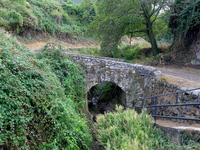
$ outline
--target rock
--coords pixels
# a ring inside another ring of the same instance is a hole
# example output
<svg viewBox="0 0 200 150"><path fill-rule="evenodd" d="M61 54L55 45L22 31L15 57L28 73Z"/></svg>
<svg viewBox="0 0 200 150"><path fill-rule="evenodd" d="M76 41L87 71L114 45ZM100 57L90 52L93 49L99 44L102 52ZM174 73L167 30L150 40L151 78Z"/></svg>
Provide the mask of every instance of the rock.
<svg viewBox="0 0 200 150"><path fill-rule="evenodd" d="M190 110L190 109L186 106L185 108L188 113Z"/></svg>
<svg viewBox="0 0 200 150"><path fill-rule="evenodd" d="M198 98L199 94L200 94L200 90L194 90L196 91L192 91L192 94L193 98L196 98L194 99Z"/></svg>
<svg viewBox="0 0 200 150"><path fill-rule="evenodd" d="M197 116L197 114L194 110L193 112L192 110L191 115L196 116Z"/></svg>
<svg viewBox="0 0 200 150"><path fill-rule="evenodd" d="M94 76L95 75L91 74L90 73L89 78L94 78Z"/></svg>
<svg viewBox="0 0 200 150"><path fill-rule="evenodd" d="M190 91L187 91L186 90L185 95L189 95L193 92Z"/></svg>
<svg viewBox="0 0 200 150"><path fill-rule="evenodd" d="M167 84L167 88L170 88L171 86L171 84Z"/></svg>
<svg viewBox="0 0 200 150"><path fill-rule="evenodd" d="M114 66L110 66L110 69L115 69L115 67Z"/></svg>
<svg viewBox="0 0 200 150"><path fill-rule="evenodd" d="M172 143L174 143L178 144L179 143L180 131L176 129L168 127L164 127L159 125L156 125L156 128L162 129L160 130L163 132L163 136L169 137L167 136L171 137L169 138Z"/></svg>
<svg viewBox="0 0 200 150"><path fill-rule="evenodd" d="M200 52L198 52L196 53L197 59L199 59L200 61Z"/></svg>
<svg viewBox="0 0 200 150"><path fill-rule="evenodd" d="M176 116L178 114L178 110L176 110L173 112Z"/></svg>
<svg viewBox="0 0 200 150"><path fill-rule="evenodd" d="M156 76L162 75L162 72L160 71L155 71L152 73Z"/></svg>
<svg viewBox="0 0 200 150"><path fill-rule="evenodd" d="M179 90L184 91L189 90L187 88L183 87Z"/></svg>
<svg viewBox="0 0 200 150"><path fill-rule="evenodd" d="M189 96L183 96L183 98L185 101L189 101L189 99L190 101Z"/></svg>
<svg viewBox="0 0 200 150"><path fill-rule="evenodd" d="M183 121L184 120L179 120L179 123L182 123Z"/></svg>
<svg viewBox="0 0 200 150"><path fill-rule="evenodd" d="M196 65L199 66L200 65L200 61L196 61Z"/></svg>
<svg viewBox="0 0 200 150"><path fill-rule="evenodd" d="M199 66L200 64L200 60L191 60L191 64L197 66Z"/></svg>

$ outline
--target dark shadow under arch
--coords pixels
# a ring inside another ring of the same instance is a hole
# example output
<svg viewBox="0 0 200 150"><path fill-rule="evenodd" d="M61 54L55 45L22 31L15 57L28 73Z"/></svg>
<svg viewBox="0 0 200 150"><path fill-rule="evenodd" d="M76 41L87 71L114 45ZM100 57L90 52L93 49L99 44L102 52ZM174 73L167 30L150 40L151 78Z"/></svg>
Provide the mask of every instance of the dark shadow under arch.
<svg viewBox="0 0 200 150"><path fill-rule="evenodd" d="M90 112L101 113L108 112L114 110L115 106L117 105L121 105L126 106L126 94L119 86L112 82L106 81L105 82L101 82L97 84L90 88L91 89L87 92L88 104L88 108Z"/></svg>

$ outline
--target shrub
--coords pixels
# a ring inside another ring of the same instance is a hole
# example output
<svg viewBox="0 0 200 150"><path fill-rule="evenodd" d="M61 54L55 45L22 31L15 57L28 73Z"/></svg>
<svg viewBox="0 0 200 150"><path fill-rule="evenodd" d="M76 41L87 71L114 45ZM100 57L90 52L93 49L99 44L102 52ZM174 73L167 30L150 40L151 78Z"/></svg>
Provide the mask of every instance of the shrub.
<svg viewBox="0 0 200 150"><path fill-rule="evenodd" d="M98 134L97 135L99 141L102 146L107 150L123 149L125 150L146 149L169 149L171 145L169 142L161 137L162 133L158 130L157 129L152 127L153 123L153 121L152 117L148 116L144 110L140 115L134 110L129 109L125 110L124 111L122 106L118 106L120 107L116 107L116 112L110 113L108 113L104 115L98 115L97 118L97 122L95 126L96 129Z"/></svg>
<svg viewBox="0 0 200 150"><path fill-rule="evenodd" d="M86 27L90 22L96 13L94 7L92 3L83 3L83 5L73 5L73 3L67 2L63 2L61 5L58 1L52 0L19 0L15 1L0 1L0 25L6 28L7 30L12 31L20 35L27 35L22 33L26 31L34 33L40 31L44 31L49 33L53 35L58 35L63 32L65 36L66 35L71 36L75 34L78 35L85 31ZM67 25L69 30L65 30Z"/></svg>
<svg viewBox="0 0 200 150"><path fill-rule="evenodd" d="M100 55L100 49L98 48L80 48L82 49L78 52L81 54L91 55L98 56Z"/></svg>
<svg viewBox="0 0 200 150"><path fill-rule="evenodd" d="M135 48L128 48L126 52L126 57L125 55L126 59L131 60L129 59L134 59L138 58L136 59L140 58L141 50L140 52L141 48L140 46L136 46Z"/></svg>
<svg viewBox="0 0 200 150"><path fill-rule="evenodd" d="M19 44L4 31L0 30L1 41L0 42L0 145L7 149L63 149L61 148L70 149L86 149L91 145L92 140L87 123L86 115L80 113L83 108L84 99L82 98L84 87L84 75L80 68L74 64L61 53L61 49L52 45L48 45L36 55L31 53L29 49Z"/></svg>

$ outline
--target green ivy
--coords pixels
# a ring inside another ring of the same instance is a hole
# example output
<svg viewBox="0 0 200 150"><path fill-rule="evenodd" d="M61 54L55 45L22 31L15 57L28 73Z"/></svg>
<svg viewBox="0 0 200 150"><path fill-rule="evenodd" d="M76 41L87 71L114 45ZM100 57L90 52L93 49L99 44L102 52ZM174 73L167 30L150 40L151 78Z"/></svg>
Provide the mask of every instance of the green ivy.
<svg viewBox="0 0 200 150"><path fill-rule="evenodd" d="M73 3L67 2L60 3L57 1L53 0L47 1L49 0L26 0L4 1L0 0L0 25L6 28L7 30L12 31L20 35L25 31L32 32L38 32L42 31L47 32L53 35L58 35L61 33L71 36L80 35L86 30L86 26L91 22L93 17L96 15L95 10L93 3L89 2L85 2L78 5L74 5Z"/></svg>
<svg viewBox="0 0 200 150"><path fill-rule="evenodd" d="M190 30L197 28L200 24L200 17L199 19L200 13L200 0L194 1L187 1L184 0L180 1L176 1L175 5L174 5L176 13L175 17L176 17L175 21L172 23L175 23L176 21L177 27L176 31L181 31L182 35L186 36L187 32Z"/></svg>
<svg viewBox="0 0 200 150"><path fill-rule="evenodd" d="M84 76L84 72L63 55L60 47L57 48L53 43L49 44L42 50L36 54L31 53L29 49L17 43L15 39L11 38L4 30L0 30L1 41L0 42L0 121L0 145L8 149L14 149L18 148L25 149L63 149L61 148L70 149L88 149L92 141L92 137L89 130L87 123L86 115L80 113L83 109L83 105L85 101L83 98L85 83Z"/></svg>

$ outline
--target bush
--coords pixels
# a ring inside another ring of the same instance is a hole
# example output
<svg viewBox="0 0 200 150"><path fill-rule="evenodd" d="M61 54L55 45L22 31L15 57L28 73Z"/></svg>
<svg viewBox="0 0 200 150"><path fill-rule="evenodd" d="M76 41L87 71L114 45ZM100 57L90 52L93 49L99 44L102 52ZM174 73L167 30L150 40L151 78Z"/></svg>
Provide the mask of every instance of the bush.
<svg viewBox="0 0 200 150"><path fill-rule="evenodd" d="M141 46L139 45L137 46L128 48L126 51L126 53L125 58L129 60L134 59L139 59L141 56Z"/></svg>
<svg viewBox="0 0 200 150"><path fill-rule="evenodd" d="M144 110L140 115L134 110L129 109L125 110L124 111L122 106L118 106L120 107L116 107L116 112L112 113L108 113L104 115L98 115L97 118L97 122L95 126L96 129L98 134L97 136L101 146L102 146L107 150L123 149L125 150L146 149L168 149L172 148L172 144L167 141L169 140L164 139L161 137L162 135L161 131L157 130L157 129L152 127L153 123L153 121L152 117L148 116Z"/></svg>
<svg viewBox="0 0 200 150"><path fill-rule="evenodd" d="M180 138L180 143L182 144L174 144L170 142L168 137L164 138L163 138L162 134L164 134L159 130L161 129L153 128L153 118L146 114L146 110L143 110L141 114L138 114L135 110L131 109L124 110L122 106L118 106L117 108L116 106L116 112L110 113L108 113L104 115L98 115L97 117L97 121L95 125L95 128L97 132L97 137L99 141L101 146L107 150L123 149L123 150L156 149L173 149L177 150L182 149L186 150L189 149L198 149L199 145L198 141L191 140L191 138L189 138L184 135Z"/></svg>
<svg viewBox="0 0 200 150"><path fill-rule="evenodd" d="M42 0L44 1L38 0L19 0L15 1L0 1L0 26L2 26L6 29L20 35L27 35L25 31L36 33L42 31L48 32L53 35L58 35L62 33L69 36L78 35L85 31L87 26L95 15L96 15L94 7L92 3L85 3L78 5L73 5L73 3L68 2L64 2L60 4L58 1L52 0ZM67 26L67 30L65 30L66 28Z"/></svg>
<svg viewBox="0 0 200 150"><path fill-rule="evenodd" d="M80 49L79 54L83 54L90 55L99 56L100 54L100 49L98 48L81 48L81 51Z"/></svg>
<svg viewBox="0 0 200 150"><path fill-rule="evenodd" d="M31 53L29 49L19 44L4 31L0 30L1 41L0 42L0 144L6 149L60 149L64 148L69 149L88 149L92 141L92 140L87 123L86 115L79 113L82 111L85 100L83 99L84 85L85 85L84 74L79 67L74 64L63 55L60 48L56 48L53 44L48 45L36 55Z"/></svg>

